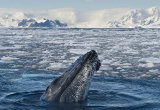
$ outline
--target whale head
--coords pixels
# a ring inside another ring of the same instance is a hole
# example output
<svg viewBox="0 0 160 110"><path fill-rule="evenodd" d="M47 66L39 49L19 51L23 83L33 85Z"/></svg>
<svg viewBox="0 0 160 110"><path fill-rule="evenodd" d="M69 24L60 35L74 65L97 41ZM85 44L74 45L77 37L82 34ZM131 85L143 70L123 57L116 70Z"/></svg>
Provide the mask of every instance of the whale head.
<svg viewBox="0 0 160 110"><path fill-rule="evenodd" d="M79 57L64 73L59 77L53 81L51 83L47 88L41 97L42 100L49 102L80 102L85 100L86 99L90 84L94 73L100 69L101 64L97 54L96 51L92 50Z"/></svg>

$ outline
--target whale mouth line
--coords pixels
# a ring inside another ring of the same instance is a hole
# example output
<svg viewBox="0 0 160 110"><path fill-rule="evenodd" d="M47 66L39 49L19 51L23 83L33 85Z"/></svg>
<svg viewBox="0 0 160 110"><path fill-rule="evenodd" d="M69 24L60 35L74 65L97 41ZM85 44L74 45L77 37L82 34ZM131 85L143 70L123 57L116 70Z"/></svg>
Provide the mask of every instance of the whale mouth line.
<svg viewBox="0 0 160 110"><path fill-rule="evenodd" d="M74 68L74 66L70 72L72 73L72 72L75 74L71 75L71 78L67 78L66 81L67 79L68 84L64 85L66 86L63 90L60 95L60 97L71 84L75 79L78 74L79 76L79 73L81 70L85 65L88 60L93 60L93 59L98 57L97 53L93 50L91 50L91 51L86 53L85 55L88 57L84 58L85 59ZM75 73L74 71L76 67L77 71Z"/></svg>

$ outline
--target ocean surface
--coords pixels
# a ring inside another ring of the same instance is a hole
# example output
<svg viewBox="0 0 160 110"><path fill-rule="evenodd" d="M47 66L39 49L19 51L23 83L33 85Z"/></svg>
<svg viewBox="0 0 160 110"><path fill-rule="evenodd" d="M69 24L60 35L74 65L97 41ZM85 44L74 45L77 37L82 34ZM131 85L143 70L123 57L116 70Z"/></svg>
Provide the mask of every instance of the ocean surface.
<svg viewBox="0 0 160 110"><path fill-rule="evenodd" d="M160 29L16 29L2 28L0 31L0 110L160 110ZM66 104L50 104L40 101L40 97L50 82L62 74L68 66L72 64L77 58L88 51L93 49L96 50L102 63L100 70L95 74L90 87L88 96L86 101L82 103Z"/></svg>

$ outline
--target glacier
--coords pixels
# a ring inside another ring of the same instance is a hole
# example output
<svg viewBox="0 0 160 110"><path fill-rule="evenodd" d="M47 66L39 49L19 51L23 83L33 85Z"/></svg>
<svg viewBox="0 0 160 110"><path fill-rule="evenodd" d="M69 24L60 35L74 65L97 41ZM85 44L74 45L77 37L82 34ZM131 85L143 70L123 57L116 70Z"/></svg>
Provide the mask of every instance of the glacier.
<svg viewBox="0 0 160 110"><path fill-rule="evenodd" d="M42 10L44 11L38 10L28 10L8 9L0 9L0 27L23 27L27 28L38 27L51 27L55 28L59 27L76 28L135 28L139 27L146 28L159 28L160 26L160 8L158 7L150 7L152 8L144 9L134 9L124 8L110 9L98 10L90 11L84 12L86 11L81 11L71 8L52 9L48 10Z"/></svg>

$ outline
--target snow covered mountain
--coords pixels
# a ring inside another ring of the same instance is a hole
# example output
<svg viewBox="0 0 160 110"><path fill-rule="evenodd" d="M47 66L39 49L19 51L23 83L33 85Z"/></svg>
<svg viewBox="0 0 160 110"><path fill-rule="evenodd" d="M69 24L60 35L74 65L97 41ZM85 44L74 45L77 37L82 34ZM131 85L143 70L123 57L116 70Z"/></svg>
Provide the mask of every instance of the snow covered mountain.
<svg viewBox="0 0 160 110"><path fill-rule="evenodd" d="M147 9L146 10L144 9L134 10L130 11L127 15L123 16L120 21L121 25L128 26L126 27L131 26L135 26L150 27L160 27L160 9L155 7Z"/></svg>
<svg viewBox="0 0 160 110"><path fill-rule="evenodd" d="M60 27L67 27L88 28L124 28L136 27L155 28L160 28L160 8L154 7L147 9L108 9L93 11L86 12L78 11L74 9L71 8L57 9L42 11L25 10L21 10L13 9L14 10L6 9L0 9L0 27L49 27L53 28Z"/></svg>
<svg viewBox="0 0 160 110"><path fill-rule="evenodd" d="M67 25L66 23L59 22L61 21L54 19L56 20L52 20L44 18L39 18L37 15L37 18L34 14L22 12L21 10L21 12L19 11L13 10L13 13L12 11L10 12L4 11L0 13L0 27L22 27L29 28L31 27L38 28L36 27L41 28L39 27L48 28L64 27L68 26Z"/></svg>
<svg viewBox="0 0 160 110"><path fill-rule="evenodd" d="M40 21L36 21L35 19L24 19L19 22L18 23L18 27L31 27L38 28L36 27L41 28L39 27L46 28L54 28L61 27L65 27L68 25L64 23L62 23L58 20L53 20L55 21L52 20L44 19Z"/></svg>

